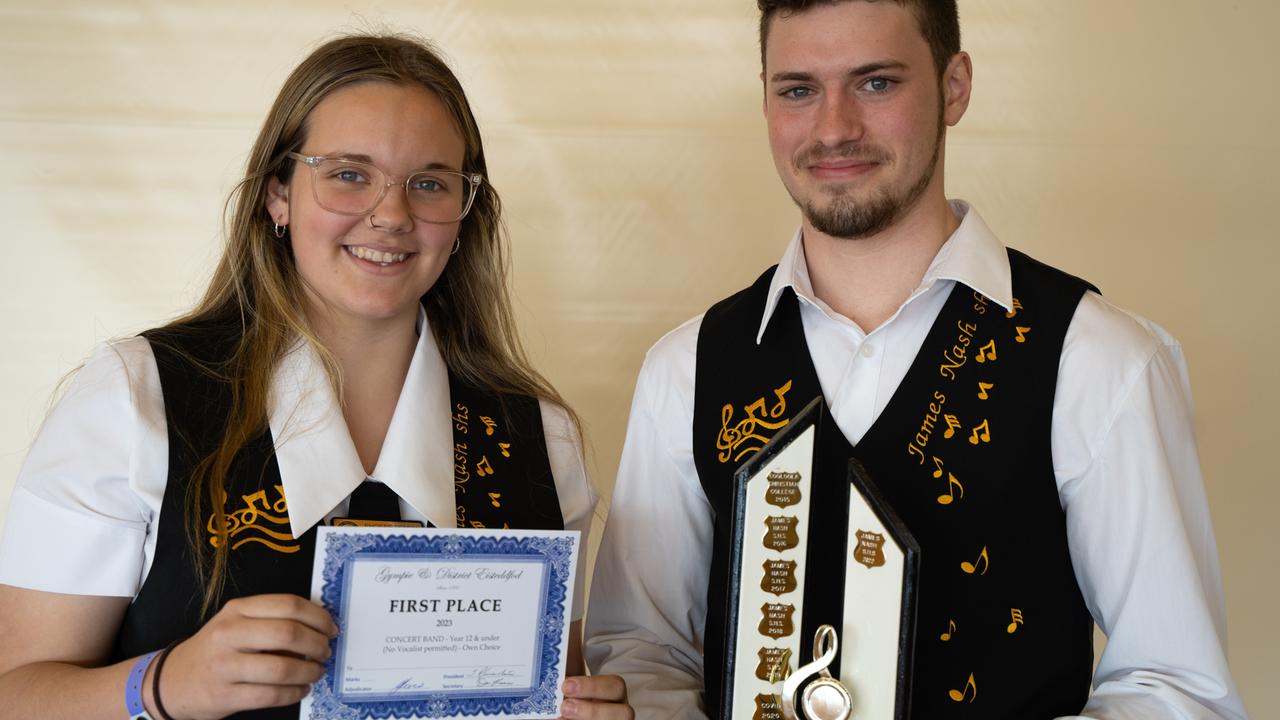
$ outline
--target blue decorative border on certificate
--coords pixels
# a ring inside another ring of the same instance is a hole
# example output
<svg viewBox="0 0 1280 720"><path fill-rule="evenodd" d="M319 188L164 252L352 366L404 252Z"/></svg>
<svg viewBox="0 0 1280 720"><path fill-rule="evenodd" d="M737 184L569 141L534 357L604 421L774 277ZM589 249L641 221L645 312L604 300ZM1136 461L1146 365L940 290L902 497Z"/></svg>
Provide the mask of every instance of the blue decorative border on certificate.
<svg viewBox="0 0 1280 720"><path fill-rule="evenodd" d="M569 596L568 576L575 545L571 538L478 536L474 535L385 535L358 533L333 533L325 536L323 579L321 600L333 614L340 628L323 678L312 685L310 717L346 720L400 718L412 716L428 718L507 714L554 714L558 704L558 665L564 629L563 619ZM473 555L492 560L524 561L542 564L546 582L538 613L539 625L532 688L442 691L415 696L402 696L394 702L381 699L364 702L345 700L334 685L347 624L348 570L359 555L412 555L418 558L457 561Z"/></svg>

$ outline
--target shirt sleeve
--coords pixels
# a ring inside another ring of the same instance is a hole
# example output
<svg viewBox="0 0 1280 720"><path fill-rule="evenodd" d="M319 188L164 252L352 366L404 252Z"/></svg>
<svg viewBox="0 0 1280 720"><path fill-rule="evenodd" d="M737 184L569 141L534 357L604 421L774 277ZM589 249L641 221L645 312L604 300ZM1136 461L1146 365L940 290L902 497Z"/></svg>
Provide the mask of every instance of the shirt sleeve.
<svg viewBox="0 0 1280 720"><path fill-rule="evenodd" d="M566 530L580 531L579 554L573 599L572 621L581 620L585 614L586 558L598 495L586 472L580 434L566 411L558 405L542 401L540 406L549 459Z"/></svg>
<svg viewBox="0 0 1280 720"><path fill-rule="evenodd" d="M1053 452L1075 574L1092 615L1108 639L1094 677L1095 690L1079 718L1139 720L1245 718L1245 711L1227 667L1225 609L1218 558L1196 446L1187 370L1180 346L1158 326L1114 308L1092 293L1085 296L1069 330L1062 359L1054 415Z"/></svg>
<svg viewBox="0 0 1280 720"><path fill-rule="evenodd" d="M0 546L0 583L42 591L87 595L132 597L136 594L149 563L149 528L162 498L167 449L161 396L149 344L139 337L100 345L70 381L65 393L46 418L18 475Z"/></svg>
<svg viewBox="0 0 1280 720"><path fill-rule="evenodd" d="M712 516L693 462L691 430L694 363L698 325L690 323L674 331L650 351L638 380L616 484L593 579L585 655L593 674L621 674L628 684L628 698L639 720L703 718L703 632L706 613L705 602L712 544Z"/></svg>

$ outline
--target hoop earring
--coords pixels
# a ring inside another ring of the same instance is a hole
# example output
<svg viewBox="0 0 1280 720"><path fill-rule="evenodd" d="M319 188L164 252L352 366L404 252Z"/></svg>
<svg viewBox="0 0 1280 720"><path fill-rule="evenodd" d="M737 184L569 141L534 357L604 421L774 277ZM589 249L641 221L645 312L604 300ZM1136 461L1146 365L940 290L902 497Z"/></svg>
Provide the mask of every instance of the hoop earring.
<svg viewBox="0 0 1280 720"><path fill-rule="evenodd" d="M286 233L287 226L283 226L279 224L274 224L273 234L276 238L280 239L284 237Z"/></svg>
<svg viewBox="0 0 1280 720"><path fill-rule="evenodd" d="M459 251L460 247L460 236L455 238L455 241L451 250L450 255L454 255Z"/></svg>

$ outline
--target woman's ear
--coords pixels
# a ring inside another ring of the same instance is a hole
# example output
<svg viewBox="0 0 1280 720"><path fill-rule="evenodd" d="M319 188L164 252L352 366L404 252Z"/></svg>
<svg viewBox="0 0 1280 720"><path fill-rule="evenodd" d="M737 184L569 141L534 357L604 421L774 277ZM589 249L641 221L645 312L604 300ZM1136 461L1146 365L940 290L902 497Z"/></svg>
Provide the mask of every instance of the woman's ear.
<svg viewBox="0 0 1280 720"><path fill-rule="evenodd" d="M287 226L289 221L289 215L288 194L289 186L284 184L276 177L272 176L268 181L265 204L265 208L269 216L276 225Z"/></svg>

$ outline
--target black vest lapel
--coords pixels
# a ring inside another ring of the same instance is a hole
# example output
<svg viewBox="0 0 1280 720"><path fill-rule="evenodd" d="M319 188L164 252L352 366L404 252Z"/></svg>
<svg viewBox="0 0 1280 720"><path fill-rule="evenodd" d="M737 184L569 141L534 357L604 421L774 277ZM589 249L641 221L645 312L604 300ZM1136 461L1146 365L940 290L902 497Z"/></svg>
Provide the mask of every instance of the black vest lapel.
<svg viewBox="0 0 1280 720"><path fill-rule="evenodd" d="M563 530L563 517L550 467L539 401L527 396L498 395L476 388L451 372L449 377L454 429L454 476L457 507L457 526L461 528L507 528Z"/></svg>

